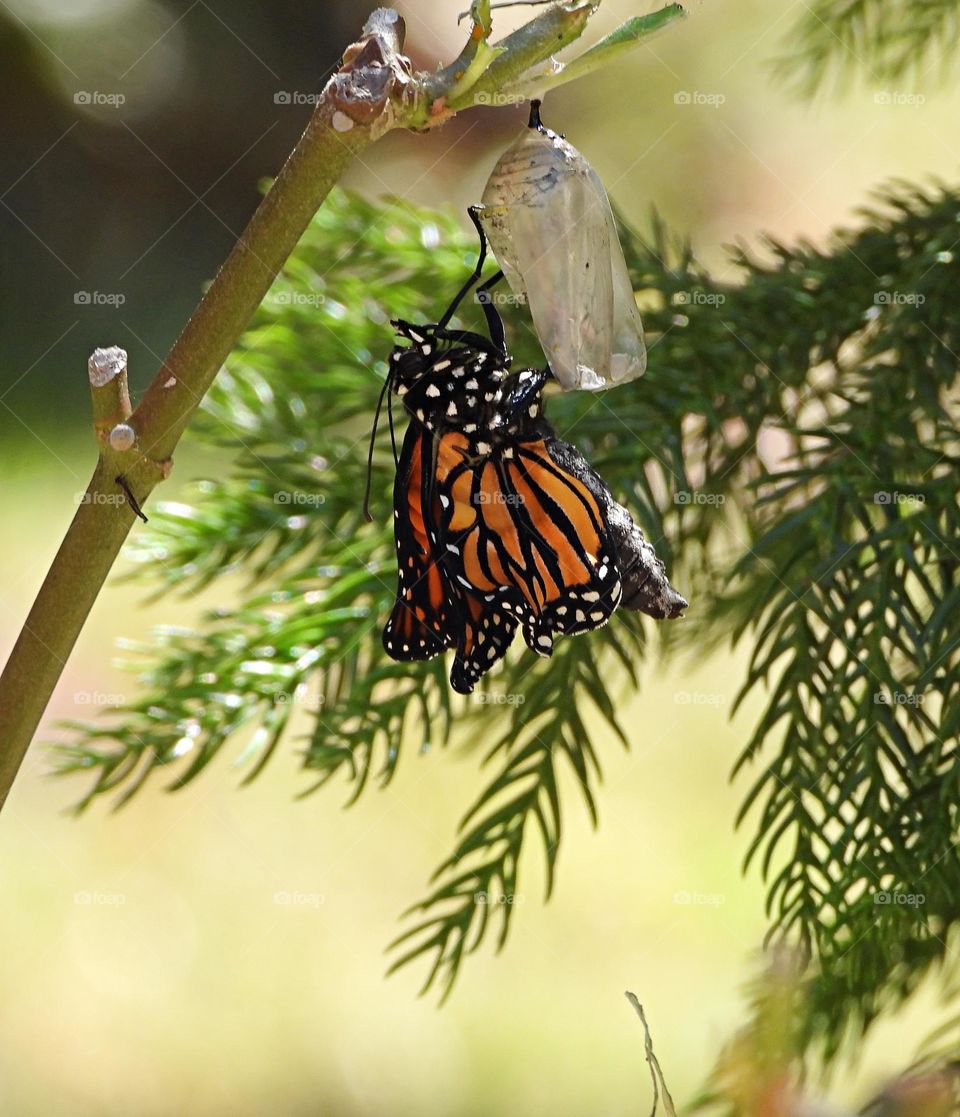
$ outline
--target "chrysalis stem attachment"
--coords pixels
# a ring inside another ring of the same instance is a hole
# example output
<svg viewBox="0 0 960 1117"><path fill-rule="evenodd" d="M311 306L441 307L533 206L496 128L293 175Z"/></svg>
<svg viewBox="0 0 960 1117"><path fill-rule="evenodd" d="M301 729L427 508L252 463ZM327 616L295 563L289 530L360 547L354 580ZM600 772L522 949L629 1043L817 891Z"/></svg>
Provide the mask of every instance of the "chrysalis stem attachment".
<svg viewBox="0 0 960 1117"><path fill-rule="evenodd" d="M540 110L542 102L541 99L532 99L530 103L530 110L528 122L528 127L536 130L542 132L546 131L540 116Z"/></svg>

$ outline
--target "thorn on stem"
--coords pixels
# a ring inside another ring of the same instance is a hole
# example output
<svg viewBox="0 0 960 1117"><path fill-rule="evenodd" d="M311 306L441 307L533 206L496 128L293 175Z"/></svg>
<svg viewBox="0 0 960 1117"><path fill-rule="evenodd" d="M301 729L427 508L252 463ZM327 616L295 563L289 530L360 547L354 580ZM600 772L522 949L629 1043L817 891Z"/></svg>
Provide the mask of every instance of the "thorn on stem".
<svg viewBox="0 0 960 1117"><path fill-rule="evenodd" d="M133 496L132 492L123 475L118 475L115 480L125 494L127 500L136 516L146 523L148 519L135 497Z"/></svg>

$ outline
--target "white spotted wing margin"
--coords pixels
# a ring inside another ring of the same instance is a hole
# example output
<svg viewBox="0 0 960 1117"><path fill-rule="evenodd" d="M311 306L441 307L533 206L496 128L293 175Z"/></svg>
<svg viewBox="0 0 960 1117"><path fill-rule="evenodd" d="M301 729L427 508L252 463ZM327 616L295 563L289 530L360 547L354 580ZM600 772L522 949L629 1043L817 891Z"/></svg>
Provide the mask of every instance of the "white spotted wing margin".
<svg viewBox="0 0 960 1117"><path fill-rule="evenodd" d="M452 688L459 693L470 694L481 677L504 657L514 637L517 625L516 618L496 605L489 605L473 595L461 590L465 612L465 622L450 677Z"/></svg>
<svg viewBox="0 0 960 1117"><path fill-rule="evenodd" d="M460 624L457 602L448 597L445 577L439 563L429 507L425 502L429 490L425 488L426 470L431 459L431 440L428 432L416 422L411 422L404 437L394 485L394 531L398 570L398 582L394 607L383 632L383 646L391 658L400 661L421 661L433 658L455 644Z"/></svg>

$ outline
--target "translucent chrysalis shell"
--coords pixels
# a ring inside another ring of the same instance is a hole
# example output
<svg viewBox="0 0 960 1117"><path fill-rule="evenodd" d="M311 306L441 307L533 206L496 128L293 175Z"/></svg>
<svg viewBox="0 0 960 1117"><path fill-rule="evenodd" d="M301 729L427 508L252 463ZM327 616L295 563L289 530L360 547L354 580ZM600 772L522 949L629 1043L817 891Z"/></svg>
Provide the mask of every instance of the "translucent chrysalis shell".
<svg viewBox="0 0 960 1117"><path fill-rule="evenodd" d="M513 292L528 303L537 335L554 375L564 388L598 390L640 377L647 364L642 324L619 241L610 204L598 175L574 146L539 123L539 101L532 104L530 126L499 159L484 189L479 216L490 245Z"/></svg>

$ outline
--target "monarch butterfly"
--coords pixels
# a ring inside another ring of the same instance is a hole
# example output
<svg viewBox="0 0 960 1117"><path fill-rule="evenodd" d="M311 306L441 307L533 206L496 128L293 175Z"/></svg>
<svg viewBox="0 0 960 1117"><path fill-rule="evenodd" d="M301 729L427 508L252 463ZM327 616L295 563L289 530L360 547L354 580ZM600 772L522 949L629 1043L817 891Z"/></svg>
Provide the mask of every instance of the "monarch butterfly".
<svg viewBox="0 0 960 1117"><path fill-rule="evenodd" d="M524 369L512 374L501 321L487 293L499 274L477 289L491 337L447 328L458 303L479 279L487 246L475 209L469 211L482 240L477 268L436 325L394 323L404 344L393 349L385 390L402 400L410 418L399 457L394 490L394 523L398 570L397 599L383 633L384 648L396 660L426 660L454 647L451 686L469 694L478 680L505 654L519 626L530 650L549 657L557 635L585 632L604 624L620 603L662 618L677 617L687 603L668 583L661 564L639 528L578 451L557 437L542 413L542 392L551 370Z"/></svg>

